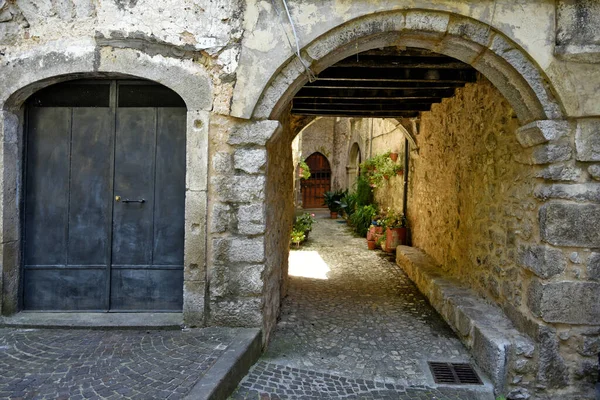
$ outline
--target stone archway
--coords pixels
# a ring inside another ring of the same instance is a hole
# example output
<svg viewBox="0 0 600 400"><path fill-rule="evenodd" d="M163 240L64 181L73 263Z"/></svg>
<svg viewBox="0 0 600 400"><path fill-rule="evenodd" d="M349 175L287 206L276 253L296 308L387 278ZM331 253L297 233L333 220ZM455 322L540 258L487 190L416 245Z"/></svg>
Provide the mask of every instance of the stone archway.
<svg viewBox="0 0 600 400"><path fill-rule="evenodd" d="M206 181L208 150L207 144L209 112L212 102L212 94L209 77L201 66L189 60L177 60L161 56L151 57L138 50L124 48L120 49L77 44L60 54L48 49L45 53L42 48L35 57L25 53L19 62L13 62L5 70L6 86L2 92L0 130L4 138L0 155L3 167L2 173L3 177L0 193L2 197L2 270L3 278L1 309L2 314L9 315L21 309L22 278L21 273L21 212L23 172L19 166L23 166L23 144L24 102L31 94L54 83L83 78L110 77L118 78L131 77L146 79L159 83L171 89L183 99L187 107L186 136L186 174L185 197L184 318L188 325L204 325L205 271L205 253L206 231L198 228L196 222L206 219L207 185Z"/></svg>
<svg viewBox="0 0 600 400"><path fill-rule="evenodd" d="M346 23L326 33L305 47L302 54L311 64L313 72L318 73L340 60L358 52L380 47L399 46L422 48L455 58L469 64L483 75L512 107L521 126L514 132L521 147L517 161L531 170L530 174L544 178L548 173L544 169L550 164L571 161L572 147L570 139L573 133L571 124L567 121L560 103L543 73L521 48L501 33L478 21L446 13L414 10L365 16ZM285 127L285 116L290 101L294 95L307 81L304 68L296 58L288 60L271 79L254 108L253 117L258 120L283 120L284 126L275 136L270 136L267 146L269 157L268 165L282 165L288 138L289 130ZM550 248L543 242L566 246L569 242L566 234L554 242L530 236L521 244L520 252L538 254L547 261L533 264L525 258L518 261L521 267L534 273L533 283L537 282L538 277L545 278L554 267L549 256L557 251L564 257L561 249ZM521 332L527 332L536 341L542 341L539 331L546 328L545 322L538 319L533 321L521 303L519 311L512 304L503 305L505 312ZM279 212L278 219L266 218L266 229L267 242L267 254L285 251L284 246L276 245L271 230L285 233L289 222ZM557 211L560 206L555 204L541 204L538 218L530 229L535 231L539 228L543 236L547 230L547 213ZM285 286L285 265L281 273L277 273L278 263L271 263L268 256L266 262L269 276L277 276L278 284L273 280L265 281L265 287ZM277 199L277 182L266 174L267 204L282 204ZM538 374L543 375L556 366L564 371L563 359L554 354L544 365L540 365ZM278 304L270 291L265 291L264 304L270 311L268 315L277 315ZM502 360L501 368L495 377L499 386L506 384L506 366ZM539 285L530 289L535 313L539 306L536 302L539 295ZM551 197L537 196L537 201L545 201ZM535 200L533 194L529 194L528 205ZM264 321L267 329L272 326L272 321ZM578 209L574 213L587 211ZM576 231L576 225L570 224Z"/></svg>

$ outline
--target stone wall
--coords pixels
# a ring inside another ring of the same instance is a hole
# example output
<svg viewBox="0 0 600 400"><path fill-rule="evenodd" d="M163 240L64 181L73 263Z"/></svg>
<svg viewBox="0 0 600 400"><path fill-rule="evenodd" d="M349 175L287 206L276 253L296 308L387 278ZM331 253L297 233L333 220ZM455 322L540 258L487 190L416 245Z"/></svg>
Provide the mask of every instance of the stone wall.
<svg viewBox="0 0 600 400"><path fill-rule="evenodd" d="M394 152L398 154L398 158L396 162L402 166L404 163L404 147L405 137L403 133L406 130L395 120L388 119L386 120L379 120L375 127L372 142L372 149L371 151L373 156L389 152ZM405 175L404 174L393 176L378 187L374 189L374 198L376 202L382 209L386 210L389 208L398 212L404 212L403 207L403 191Z"/></svg>
<svg viewBox="0 0 600 400"><path fill-rule="evenodd" d="M207 321L208 325L263 326L263 294L269 278L265 254L266 200L267 140L281 125L276 121L248 122L221 116L212 116L209 134L210 163L209 170L210 183L209 190L208 225L209 229L207 250L209 255L207 262Z"/></svg>
<svg viewBox="0 0 600 400"><path fill-rule="evenodd" d="M284 129L267 144L268 156L266 183L266 205L265 203L267 233L265 239L265 250L268 255L264 275L263 302L264 321L263 330L266 342L275 325L279 312L281 299L287 294L288 262L290 239L294 215L293 186L294 176L294 167L292 159L291 142L295 136L289 121L289 116L281 122Z"/></svg>
<svg viewBox="0 0 600 400"><path fill-rule="evenodd" d="M539 398L546 393L589 392L596 376L598 341L598 288L585 268L587 262L589 274L594 268L595 253L580 247L596 247L600 242L581 216L588 212L590 220L595 220L596 205L543 203L550 198L575 200L581 202L597 202L596 185L588 182L571 185L540 183L540 177L566 181L589 181L581 164L571 161L570 145L561 142L531 149L529 141L535 134L522 129L515 135L519 125L509 104L486 79L481 78L478 82L457 90L455 97L433 106L431 112L423 113L416 141L419 148L411 152L408 209L413 244L432 256L441 268L475 290L488 301L500 305L519 330L534 339L539 345L533 358L509 373L512 383L536 381ZM579 154L593 152L593 147L587 143ZM565 129L555 128L556 140ZM581 137L591 137L582 132L587 129L580 125ZM570 250L556 245L579 248ZM558 160L558 165L545 166ZM577 324L567 328L562 324Z"/></svg>

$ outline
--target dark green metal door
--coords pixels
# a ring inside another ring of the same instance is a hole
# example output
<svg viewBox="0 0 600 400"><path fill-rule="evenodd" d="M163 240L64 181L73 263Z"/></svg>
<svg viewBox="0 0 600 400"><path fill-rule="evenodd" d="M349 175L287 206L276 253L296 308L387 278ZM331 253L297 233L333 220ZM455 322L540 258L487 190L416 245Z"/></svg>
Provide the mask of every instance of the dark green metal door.
<svg viewBox="0 0 600 400"><path fill-rule="evenodd" d="M176 94L161 86L129 81L103 81L94 83L78 82L52 86L36 94L28 101L27 120L24 243L24 308L34 310L140 311L149 310L158 311L181 310L183 285L183 241L185 174L185 131L186 111L182 101Z"/></svg>

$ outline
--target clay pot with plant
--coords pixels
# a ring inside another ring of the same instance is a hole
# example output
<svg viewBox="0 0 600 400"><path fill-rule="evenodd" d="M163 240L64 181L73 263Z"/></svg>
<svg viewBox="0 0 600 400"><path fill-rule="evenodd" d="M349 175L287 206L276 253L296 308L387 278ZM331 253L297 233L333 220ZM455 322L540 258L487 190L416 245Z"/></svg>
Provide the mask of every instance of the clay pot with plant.
<svg viewBox="0 0 600 400"><path fill-rule="evenodd" d="M326 205L330 211L330 215L331 219L337 219L338 213L340 210L340 200L346 195L347 191L338 190L334 191L329 191L325 192L323 196L324 200L324 205Z"/></svg>
<svg viewBox="0 0 600 400"><path fill-rule="evenodd" d="M406 243L407 227L407 222L403 213L388 209L386 215L385 221L386 229L386 251L390 252L394 252L398 246Z"/></svg>

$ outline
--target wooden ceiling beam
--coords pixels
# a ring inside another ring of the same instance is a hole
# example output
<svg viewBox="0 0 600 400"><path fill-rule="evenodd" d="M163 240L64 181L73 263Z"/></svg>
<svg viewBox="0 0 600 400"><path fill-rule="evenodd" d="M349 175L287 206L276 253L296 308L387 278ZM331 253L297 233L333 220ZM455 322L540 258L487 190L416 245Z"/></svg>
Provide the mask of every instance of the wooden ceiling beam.
<svg viewBox="0 0 600 400"><path fill-rule="evenodd" d="M326 69L319 74L318 80L330 78L345 79L379 80L386 79L401 79L415 81L462 81L471 82L476 80L476 71L473 69L449 69L431 68L433 69L421 68L410 69L402 68L358 68L336 67L335 65Z"/></svg>
<svg viewBox="0 0 600 400"><path fill-rule="evenodd" d="M325 104L303 103L293 102L292 107L293 109L306 111L310 110L314 111L325 110L353 110L358 111L362 110L371 111L429 111L432 103L404 103L400 102L383 104L366 102L362 103L333 103Z"/></svg>
<svg viewBox="0 0 600 400"><path fill-rule="evenodd" d="M394 111L390 112L386 111L337 111L333 110L311 111L301 111L292 109L292 114L299 115L321 116L338 117L357 117L380 118L387 118L391 117L402 118L413 118L419 116L419 112L401 111Z"/></svg>
<svg viewBox="0 0 600 400"><path fill-rule="evenodd" d="M450 97L454 95L454 88L435 89L427 88L413 88L403 89L399 88L385 89L375 88L377 89L338 88L331 89L327 88L308 87L304 87L295 96L299 98L308 96L313 97L364 97L368 98L373 97Z"/></svg>

